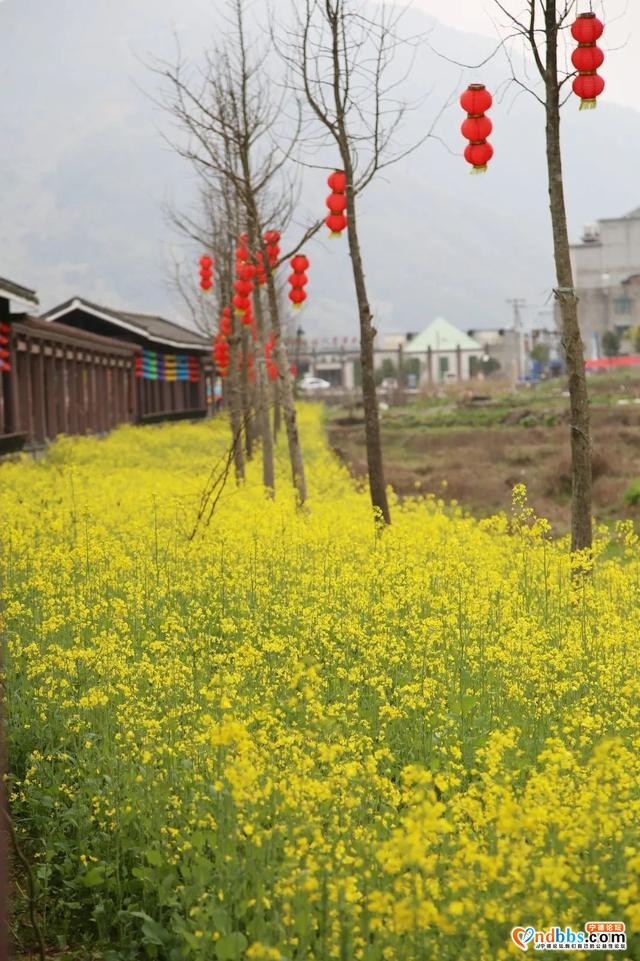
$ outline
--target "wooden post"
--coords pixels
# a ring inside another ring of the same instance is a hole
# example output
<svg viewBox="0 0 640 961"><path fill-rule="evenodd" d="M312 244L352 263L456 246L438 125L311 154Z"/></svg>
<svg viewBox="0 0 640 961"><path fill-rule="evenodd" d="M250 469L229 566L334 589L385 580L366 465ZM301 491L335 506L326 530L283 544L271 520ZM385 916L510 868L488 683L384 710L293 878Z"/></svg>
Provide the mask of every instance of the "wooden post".
<svg viewBox="0 0 640 961"><path fill-rule="evenodd" d="M51 343L49 349L50 353L48 357L45 352L44 362L45 372L45 392L46 404L45 408L46 422L46 435L49 441L54 440L58 433L57 410L57 383L56 370L55 343Z"/></svg>
<svg viewBox="0 0 640 961"><path fill-rule="evenodd" d="M18 432L20 420L18 382L18 360L16 342L16 335L12 331L9 338L9 363L11 367L11 371L2 375L2 381L4 409L4 429L6 433ZM7 305L7 317L8 315L8 303Z"/></svg>
<svg viewBox="0 0 640 961"><path fill-rule="evenodd" d="M67 382L68 410L68 430L70 434L74 435L78 433L77 389L75 351L71 348L65 348L66 358Z"/></svg>
<svg viewBox="0 0 640 961"><path fill-rule="evenodd" d="M42 340L33 341L34 356L33 372L34 410L35 439L39 444L44 444L46 440L45 388L44 383L45 374L44 369L44 345Z"/></svg>
<svg viewBox="0 0 640 961"><path fill-rule="evenodd" d="M427 371L428 383L430 387L433 385L433 351L430 345L427 350Z"/></svg>
<svg viewBox="0 0 640 961"><path fill-rule="evenodd" d="M457 375L457 379L459 382L462 381L462 350L460 344L456 348L456 355Z"/></svg>
<svg viewBox="0 0 640 961"><path fill-rule="evenodd" d="M197 384L197 406L200 408L206 408L206 389L204 367L203 359L199 358L200 378Z"/></svg>
<svg viewBox="0 0 640 961"><path fill-rule="evenodd" d="M35 431L33 401L33 396L32 349L32 345L29 338L25 338L26 349L24 357L25 374L24 383L24 392L25 408L26 430L28 437L28 441L31 445L35 438Z"/></svg>

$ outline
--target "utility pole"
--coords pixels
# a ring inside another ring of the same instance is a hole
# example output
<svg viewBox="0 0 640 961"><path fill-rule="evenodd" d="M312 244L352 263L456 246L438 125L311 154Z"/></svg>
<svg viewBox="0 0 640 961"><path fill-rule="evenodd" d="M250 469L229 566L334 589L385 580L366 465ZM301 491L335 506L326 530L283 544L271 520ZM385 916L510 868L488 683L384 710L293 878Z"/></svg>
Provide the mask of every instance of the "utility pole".
<svg viewBox="0 0 640 961"><path fill-rule="evenodd" d="M513 310L513 327L517 340L517 380L518 382L524 379L526 368L526 360L525 351L524 334L521 310L527 305L525 299L515 298L507 300L507 303L511 305Z"/></svg>

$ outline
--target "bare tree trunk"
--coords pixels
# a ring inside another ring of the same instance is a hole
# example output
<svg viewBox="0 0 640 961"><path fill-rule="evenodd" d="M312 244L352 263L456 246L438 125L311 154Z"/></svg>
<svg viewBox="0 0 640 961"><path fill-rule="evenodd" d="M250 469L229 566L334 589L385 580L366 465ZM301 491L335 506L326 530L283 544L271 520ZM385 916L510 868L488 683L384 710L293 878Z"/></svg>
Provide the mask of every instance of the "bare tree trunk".
<svg viewBox="0 0 640 961"><path fill-rule="evenodd" d="M265 334L262 299L260 287L256 284L254 292L254 312L258 337L256 343L256 376L257 398L256 409L259 433L262 445L263 485L272 496L275 492L275 478L273 440L269 415L269 382L267 377L265 355ZM251 249L255 251L255 231L249 230L249 239Z"/></svg>
<svg viewBox="0 0 640 961"><path fill-rule="evenodd" d="M571 261L563 182L560 130L560 90L558 84L557 42L558 30L555 0L548 0L545 12L547 41L546 50L546 138L550 207L552 225L557 284L555 295L560 305L562 320L562 342L566 357L571 417L572 503L571 518L572 551L578 551L592 546L592 475L589 407L583 348L578 319L578 299L575 292Z"/></svg>
<svg viewBox="0 0 640 961"><path fill-rule="evenodd" d="M243 421L242 398L240 379L240 372L238 368L239 349L241 340L237 328L238 322L234 317L232 321L234 329L229 341L230 353L229 373L228 375L230 418L232 437L234 448L234 462L237 484L245 480L245 465L243 445Z"/></svg>
<svg viewBox="0 0 640 961"><path fill-rule="evenodd" d="M279 385L277 379L273 384L272 395L273 393L273 432L274 440L277 440L281 425L281 409Z"/></svg>
<svg viewBox="0 0 640 961"><path fill-rule="evenodd" d="M254 428L252 412L251 385L249 384L248 373L249 339L247 328L243 325L241 334L242 356L242 364L240 374L240 388L244 428L245 452L246 458L249 462L253 457L253 436Z"/></svg>
<svg viewBox="0 0 640 961"><path fill-rule="evenodd" d="M299 505L303 505L307 498L307 491L302 450L298 431L294 392L294 384L286 348L282 338L282 331L275 283L270 270L268 276L268 293L273 333L275 342L274 351L279 377L278 385L280 390L292 473L292 479Z"/></svg>
<svg viewBox="0 0 640 961"><path fill-rule="evenodd" d="M347 232L358 307L360 330L360 346L362 389L365 423L365 436L370 494L373 508L380 513L380 518L386 525L391 523L384 477L377 393L374 374L374 342L376 333L368 299L356 219L356 208L353 185L353 171L346 132L341 132L340 150L347 181L346 195L347 199Z"/></svg>

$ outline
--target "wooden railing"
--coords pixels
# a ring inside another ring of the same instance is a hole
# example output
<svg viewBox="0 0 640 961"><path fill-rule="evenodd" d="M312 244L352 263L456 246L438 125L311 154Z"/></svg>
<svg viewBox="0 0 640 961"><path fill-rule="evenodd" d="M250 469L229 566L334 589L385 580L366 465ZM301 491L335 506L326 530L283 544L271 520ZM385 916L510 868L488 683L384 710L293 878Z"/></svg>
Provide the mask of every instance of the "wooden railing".
<svg viewBox="0 0 640 961"><path fill-rule="evenodd" d="M157 421L165 418L200 417L206 415L205 366L202 362L202 376L197 383L173 383L148 381L135 377L135 358L143 352L141 346L21 315L19 320L11 320L7 362L11 370L0 374L0 453L19 448L25 444L37 447L50 441L60 434L104 433L122 423Z"/></svg>

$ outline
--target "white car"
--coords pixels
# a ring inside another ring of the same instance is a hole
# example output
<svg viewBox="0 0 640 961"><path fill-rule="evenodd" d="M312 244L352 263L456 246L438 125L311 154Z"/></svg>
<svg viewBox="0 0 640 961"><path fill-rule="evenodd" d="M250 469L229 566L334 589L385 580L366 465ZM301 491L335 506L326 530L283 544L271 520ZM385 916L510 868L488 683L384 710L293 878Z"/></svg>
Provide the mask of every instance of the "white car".
<svg viewBox="0 0 640 961"><path fill-rule="evenodd" d="M300 381L299 385L300 389L305 391L324 390L330 388L331 384L327 381L321 378L312 376L306 376Z"/></svg>

